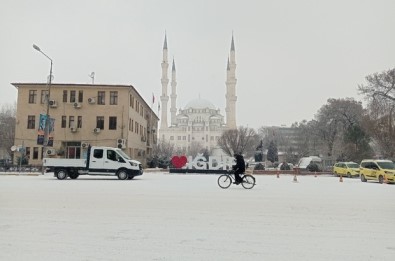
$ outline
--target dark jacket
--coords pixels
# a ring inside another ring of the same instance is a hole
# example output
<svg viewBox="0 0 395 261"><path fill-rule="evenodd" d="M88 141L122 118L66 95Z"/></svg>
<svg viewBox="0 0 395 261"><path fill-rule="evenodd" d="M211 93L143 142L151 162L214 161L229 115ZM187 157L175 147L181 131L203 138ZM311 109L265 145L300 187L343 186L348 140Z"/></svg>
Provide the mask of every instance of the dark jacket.
<svg viewBox="0 0 395 261"><path fill-rule="evenodd" d="M240 173L244 173L245 171L245 163L244 159L242 155L236 155L235 157L236 161L236 165L233 166L233 169L238 172Z"/></svg>

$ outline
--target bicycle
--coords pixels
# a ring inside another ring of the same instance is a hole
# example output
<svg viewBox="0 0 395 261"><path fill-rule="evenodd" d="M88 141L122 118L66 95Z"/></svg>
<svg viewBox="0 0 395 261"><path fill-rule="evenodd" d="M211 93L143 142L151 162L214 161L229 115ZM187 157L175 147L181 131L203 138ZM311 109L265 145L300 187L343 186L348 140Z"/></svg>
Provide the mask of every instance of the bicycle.
<svg viewBox="0 0 395 261"><path fill-rule="evenodd" d="M220 175L217 182L218 182L219 187L223 188L221 189L226 189L230 187L231 184L235 181L234 172L235 171L229 171L228 173ZM255 185L255 179L252 175L248 174L245 174L241 176L242 180L241 185L246 189L252 189Z"/></svg>

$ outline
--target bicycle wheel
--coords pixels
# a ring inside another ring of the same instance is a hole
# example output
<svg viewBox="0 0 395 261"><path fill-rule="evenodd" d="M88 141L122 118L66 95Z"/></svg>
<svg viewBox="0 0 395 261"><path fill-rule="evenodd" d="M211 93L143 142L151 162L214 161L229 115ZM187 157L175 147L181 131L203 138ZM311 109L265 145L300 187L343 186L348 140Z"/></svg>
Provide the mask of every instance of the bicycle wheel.
<svg viewBox="0 0 395 261"><path fill-rule="evenodd" d="M232 181L232 180L230 176L226 174L222 174L224 175L220 175L218 179L218 183L219 187L224 188L222 189L226 189L231 185Z"/></svg>
<svg viewBox="0 0 395 261"><path fill-rule="evenodd" d="M252 175L246 174L248 175L244 175L242 181L242 186L246 189L250 189L254 187L255 185L255 179Z"/></svg>

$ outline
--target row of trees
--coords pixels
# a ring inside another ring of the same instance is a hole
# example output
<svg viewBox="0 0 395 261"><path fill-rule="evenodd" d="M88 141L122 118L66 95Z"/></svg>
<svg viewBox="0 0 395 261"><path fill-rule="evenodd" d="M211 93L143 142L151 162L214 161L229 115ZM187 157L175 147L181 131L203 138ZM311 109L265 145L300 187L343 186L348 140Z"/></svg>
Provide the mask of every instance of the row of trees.
<svg viewBox="0 0 395 261"><path fill-rule="evenodd" d="M281 147L286 154L287 161L296 163L298 158L311 155L319 155L333 160L354 161L359 162L362 158L379 157L395 159L395 132L394 128L395 116L395 68L367 76L366 83L358 86L358 90L368 104L365 109L362 103L352 98L330 99L317 112L314 119L307 121L295 122L291 127L291 137L280 133L270 135L267 128L261 127L256 135L251 129L241 127L237 130L232 130L224 132L218 144L229 155L236 151L240 151L250 156L261 139L260 150L267 150L267 161L278 161L277 148Z"/></svg>

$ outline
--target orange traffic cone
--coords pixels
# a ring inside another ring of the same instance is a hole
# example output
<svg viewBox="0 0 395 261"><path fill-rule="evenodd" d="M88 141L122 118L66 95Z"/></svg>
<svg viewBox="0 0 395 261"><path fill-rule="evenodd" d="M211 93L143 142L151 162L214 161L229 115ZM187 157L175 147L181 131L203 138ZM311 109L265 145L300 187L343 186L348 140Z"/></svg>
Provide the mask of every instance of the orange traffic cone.
<svg viewBox="0 0 395 261"><path fill-rule="evenodd" d="M339 182L343 182L343 179L341 173L340 176Z"/></svg>
<svg viewBox="0 0 395 261"><path fill-rule="evenodd" d="M297 177L297 176L298 175L294 174L293 182L297 183L298 182Z"/></svg>

